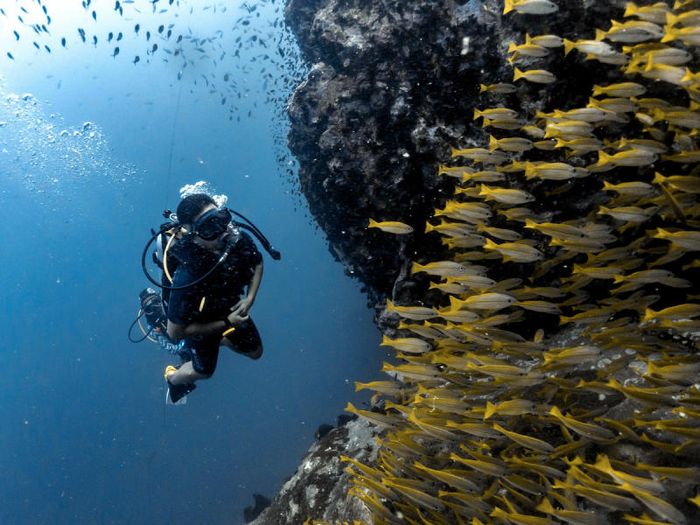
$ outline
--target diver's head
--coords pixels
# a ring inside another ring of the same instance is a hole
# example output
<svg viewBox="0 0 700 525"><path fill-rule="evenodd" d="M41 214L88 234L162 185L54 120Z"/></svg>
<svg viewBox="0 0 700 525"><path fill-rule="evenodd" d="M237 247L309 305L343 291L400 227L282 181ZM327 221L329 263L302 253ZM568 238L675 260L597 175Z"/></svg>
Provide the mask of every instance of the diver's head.
<svg viewBox="0 0 700 525"><path fill-rule="evenodd" d="M192 194L182 200L177 209L178 220L188 233L192 241L202 247L212 251L223 250L235 232L231 212L226 208L218 208L215 201L207 194Z"/></svg>
<svg viewBox="0 0 700 525"><path fill-rule="evenodd" d="M176 213L178 221L183 225L191 225L204 210L209 207L216 207L216 202L212 197L204 193L193 193L182 199L177 208Z"/></svg>

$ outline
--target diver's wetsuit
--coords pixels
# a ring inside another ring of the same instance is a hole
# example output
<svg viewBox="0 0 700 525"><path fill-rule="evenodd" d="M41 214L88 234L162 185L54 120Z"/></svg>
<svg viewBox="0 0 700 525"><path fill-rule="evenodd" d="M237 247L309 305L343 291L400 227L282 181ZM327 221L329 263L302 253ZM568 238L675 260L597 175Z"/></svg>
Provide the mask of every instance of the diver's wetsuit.
<svg viewBox="0 0 700 525"><path fill-rule="evenodd" d="M168 299L167 316L171 322L181 325L193 323L208 323L224 319L231 313L231 307L238 303L246 286L250 283L256 266L261 262L262 258L253 241L245 232L241 232L239 237L225 260L202 282L181 290L172 290ZM195 371L206 376L211 376L215 370L222 338L220 334L206 336L200 335L186 338L186 344L193 352L192 364ZM212 264L211 257L204 253L198 252L192 244L183 248L178 256L181 260L173 276L173 287L183 286L194 281ZM237 351L244 354L256 353L263 348L259 333L251 318L235 326L235 330L226 337Z"/></svg>

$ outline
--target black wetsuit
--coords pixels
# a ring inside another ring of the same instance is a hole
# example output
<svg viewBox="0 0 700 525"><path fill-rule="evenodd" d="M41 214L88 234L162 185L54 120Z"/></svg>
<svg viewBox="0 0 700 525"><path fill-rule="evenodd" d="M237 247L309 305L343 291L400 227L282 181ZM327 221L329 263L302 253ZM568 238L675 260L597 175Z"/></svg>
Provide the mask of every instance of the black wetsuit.
<svg viewBox="0 0 700 525"><path fill-rule="evenodd" d="M246 233L241 232L239 238L224 261L202 282L184 289L171 291L167 304L167 316L171 322L181 325L193 323L209 323L225 319L231 313L231 307L238 303L254 274L254 269L261 262L262 258L253 241ZM173 286L183 286L195 280L204 273L215 263L218 257L190 243L178 250L178 264L173 276ZM211 376L216 367L222 334L217 334L205 336L201 335L186 338L186 345L191 348L193 356L192 361L194 370L203 375ZM254 354L262 350L262 344L259 333L253 321L249 319L243 323L236 325L235 330L226 337L238 352L245 354Z"/></svg>

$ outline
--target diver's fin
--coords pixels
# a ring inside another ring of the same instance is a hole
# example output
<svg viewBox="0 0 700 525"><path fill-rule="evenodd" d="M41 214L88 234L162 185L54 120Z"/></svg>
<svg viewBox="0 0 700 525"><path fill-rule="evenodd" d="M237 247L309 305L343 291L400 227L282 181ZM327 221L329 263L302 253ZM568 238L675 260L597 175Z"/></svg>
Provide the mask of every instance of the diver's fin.
<svg viewBox="0 0 700 525"><path fill-rule="evenodd" d="M193 382L193 384L181 385L176 385L168 384L168 388L166 394L166 405L182 405L186 404L187 400L186 396L196 388L196 386Z"/></svg>

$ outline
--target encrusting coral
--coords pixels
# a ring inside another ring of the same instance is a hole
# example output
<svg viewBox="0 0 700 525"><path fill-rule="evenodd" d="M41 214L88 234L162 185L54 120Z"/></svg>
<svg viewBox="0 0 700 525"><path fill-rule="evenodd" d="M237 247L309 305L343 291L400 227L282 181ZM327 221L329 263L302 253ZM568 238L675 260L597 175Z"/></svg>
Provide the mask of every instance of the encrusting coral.
<svg viewBox="0 0 700 525"><path fill-rule="evenodd" d="M627 4L623 19L580 40L556 35L527 35L507 47L514 77L481 86L482 105L473 113L490 135L488 142L452 149L453 164L440 166L435 176L455 179L455 192L426 224L426 232L440 236L452 256L442 261L414 261L411 274L430 291L424 304L397 305L389 301L387 309L399 321L395 335L382 341L396 350L397 362L383 367L392 378L356 386L375 391L375 410L347 409L381 427L377 461L370 466L346 457L354 485L350 493L371 509L376 523L445 524L510 523L514 524L695 523L700 512L700 363L696 333L700 331L700 297L697 289L700 243L700 149L696 148L700 119L700 76L697 72L700 37L700 2L679 0L675 3ZM586 60L599 62L598 75L590 80L590 99L527 115L519 108L519 98L557 83L553 68L564 59L570 69ZM556 16L557 4L548 0L506 0L504 16ZM399 235L411 235L411 229L395 221L374 226Z"/></svg>

